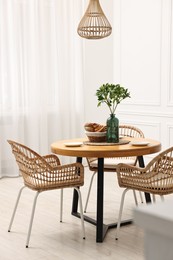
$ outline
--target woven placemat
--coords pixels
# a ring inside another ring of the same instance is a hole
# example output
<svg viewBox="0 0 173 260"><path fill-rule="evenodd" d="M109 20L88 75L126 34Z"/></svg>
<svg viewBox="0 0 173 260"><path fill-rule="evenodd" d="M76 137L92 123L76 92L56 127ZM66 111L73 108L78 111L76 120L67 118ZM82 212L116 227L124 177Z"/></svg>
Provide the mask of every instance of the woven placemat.
<svg viewBox="0 0 173 260"><path fill-rule="evenodd" d="M120 145L127 144L131 141L127 140L119 140L119 142L117 143L112 143L102 142L98 143L100 142L94 142L86 141L82 142L86 145L97 146L111 146Z"/></svg>

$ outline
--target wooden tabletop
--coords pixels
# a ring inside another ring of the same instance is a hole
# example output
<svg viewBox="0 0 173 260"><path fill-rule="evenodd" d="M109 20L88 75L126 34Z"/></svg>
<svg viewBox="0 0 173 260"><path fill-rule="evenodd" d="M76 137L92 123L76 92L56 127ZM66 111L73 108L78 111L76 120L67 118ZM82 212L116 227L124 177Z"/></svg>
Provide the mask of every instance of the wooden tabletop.
<svg viewBox="0 0 173 260"><path fill-rule="evenodd" d="M65 144L67 143L80 142L84 143L82 142L89 141L85 138L80 138L65 140L58 141L51 144L51 151L56 154L61 155L67 156L82 157L96 157L98 158L115 157L138 156L143 155L152 154L160 151L161 149L161 143L158 141L146 138L145 139L141 138L135 138L125 137L122 139L131 141L127 144L115 145L98 146L94 146L83 144L81 146L77 147L66 147ZM143 141L149 142L149 144L144 146L133 146L131 142L138 141L145 142Z"/></svg>

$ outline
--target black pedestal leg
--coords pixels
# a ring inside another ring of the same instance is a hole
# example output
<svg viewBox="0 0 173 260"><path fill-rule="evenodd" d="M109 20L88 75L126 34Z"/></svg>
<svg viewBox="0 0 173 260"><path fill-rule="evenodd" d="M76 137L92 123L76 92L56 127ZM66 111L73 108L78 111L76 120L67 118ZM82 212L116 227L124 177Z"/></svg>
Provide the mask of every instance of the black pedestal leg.
<svg viewBox="0 0 173 260"><path fill-rule="evenodd" d="M104 182L104 158L98 158L98 165L97 182L97 220L96 237L96 242L102 242L103 240L103 208L103 204L104 184L103 186Z"/></svg>

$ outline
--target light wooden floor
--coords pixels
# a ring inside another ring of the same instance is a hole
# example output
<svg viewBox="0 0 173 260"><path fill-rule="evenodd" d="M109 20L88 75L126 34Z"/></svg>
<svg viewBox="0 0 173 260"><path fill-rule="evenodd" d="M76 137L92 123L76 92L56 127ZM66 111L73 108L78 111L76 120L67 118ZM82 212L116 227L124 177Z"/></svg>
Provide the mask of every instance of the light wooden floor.
<svg viewBox="0 0 173 260"><path fill-rule="evenodd" d="M109 230L103 243L95 243L95 226L85 222L86 234L86 240L82 240L80 220L71 215L72 190L68 189L64 190L64 212L63 223L59 223L59 199L60 191L43 192L38 198L38 203L36 207L36 212L30 242L30 246L27 250L25 247L26 236L34 194L35 193L27 189L24 190L12 229L10 233L7 232L9 222L18 191L22 184L22 180L20 176L19 178L4 178L0 180L0 259L7 260L34 260L38 259L45 260L56 260L97 259L101 260L105 259L128 260L140 260L144 259L143 246L143 232L136 225L131 225L121 228L119 241L115 241L115 229ZM105 194L104 221L107 223L115 222L117 218L122 190L118 187L115 173L105 173ZM132 192L128 192L126 197L123 218L131 218L134 204ZM95 178L88 209L88 215L95 216L96 194L96 178ZM83 205L86 198L86 194L91 174L86 167L85 172L85 186L81 188L83 200Z"/></svg>

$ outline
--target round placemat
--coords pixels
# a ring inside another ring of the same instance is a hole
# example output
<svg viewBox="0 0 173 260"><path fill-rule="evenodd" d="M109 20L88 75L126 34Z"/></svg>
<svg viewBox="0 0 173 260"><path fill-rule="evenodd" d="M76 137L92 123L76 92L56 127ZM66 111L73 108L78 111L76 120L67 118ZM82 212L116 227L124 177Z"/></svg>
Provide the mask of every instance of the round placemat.
<svg viewBox="0 0 173 260"><path fill-rule="evenodd" d="M131 141L127 140L119 140L119 142L118 143L114 143L100 142L94 142L86 141L82 142L86 145L97 146L111 146L120 145L127 144Z"/></svg>

